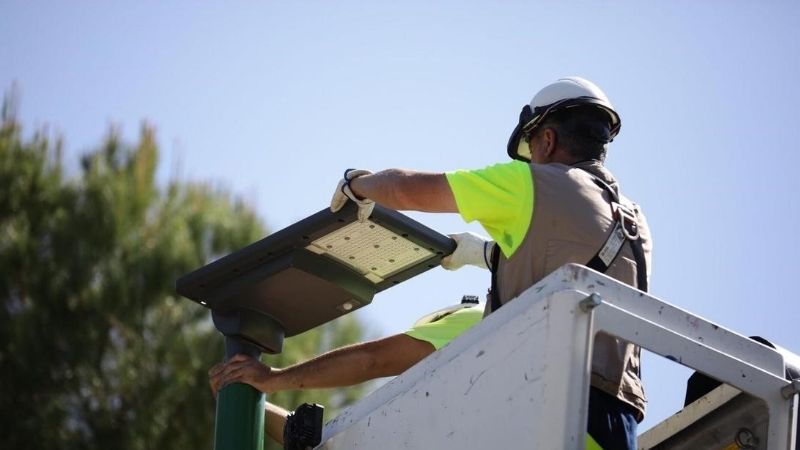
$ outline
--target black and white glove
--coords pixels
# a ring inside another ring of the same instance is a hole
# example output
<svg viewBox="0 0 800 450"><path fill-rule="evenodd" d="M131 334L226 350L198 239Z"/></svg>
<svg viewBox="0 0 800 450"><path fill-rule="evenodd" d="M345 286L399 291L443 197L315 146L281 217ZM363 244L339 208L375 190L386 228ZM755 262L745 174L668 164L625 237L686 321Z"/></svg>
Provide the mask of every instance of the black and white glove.
<svg viewBox="0 0 800 450"><path fill-rule="evenodd" d="M338 212L350 199L358 205L358 221L361 223L365 222L370 216L374 208L375 202L369 199L359 199L351 190L349 184L355 178L365 175L370 175L373 173L367 170L351 169L347 169L344 173L343 177L338 184L331 201L330 208L332 212Z"/></svg>
<svg viewBox="0 0 800 450"><path fill-rule="evenodd" d="M486 269L488 269L490 264L491 254L494 242L486 238L471 232L466 232L462 233L448 235L457 243L455 251L441 260L441 266L448 270L456 270L466 265L471 265Z"/></svg>

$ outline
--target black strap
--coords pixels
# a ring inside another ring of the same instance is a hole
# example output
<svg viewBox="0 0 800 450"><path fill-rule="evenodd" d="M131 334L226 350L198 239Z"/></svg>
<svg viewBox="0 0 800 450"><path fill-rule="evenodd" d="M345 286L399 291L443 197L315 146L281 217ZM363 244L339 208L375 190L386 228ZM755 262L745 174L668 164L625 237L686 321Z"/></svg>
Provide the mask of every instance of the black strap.
<svg viewBox="0 0 800 450"><path fill-rule="evenodd" d="M621 251L626 239L625 233L623 229L623 225L617 216L617 211L614 210L614 205L618 205L620 200L618 192L609 185L588 171L595 184L606 192L611 199L612 213L612 220L614 220L614 225L602 247L598 251L589 261L586 266L601 273L605 273L616 259Z"/></svg>
<svg viewBox="0 0 800 450"><path fill-rule="evenodd" d="M500 250L498 245L496 242L492 248L490 269L491 271L491 287L489 292L490 302L490 312L494 312L502 306L499 297L499 293L497 280L497 276L500 257Z"/></svg>
<svg viewBox="0 0 800 450"><path fill-rule="evenodd" d="M626 237L622 227L619 222L615 222L614 226L606 241L599 251L590 259L586 266L601 273L605 273L621 252L626 240Z"/></svg>
<svg viewBox="0 0 800 450"><path fill-rule="evenodd" d="M636 236L632 239L629 235L632 233L626 232L624 219L620 218L619 214L624 214L620 211L613 211L615 221L615 225L603 246L593 258L586 265L590 268L599 272L605 273L621 251L622 245L615 249L617 253L610 260L606 257L605 262L602 253L609 245L613 241L620 237L620 232L631 246L634 258L637 268L637 288L645 292L648 292L647 267L642 241L638 235L638 224L634 222L631 224L635 229L630 231ZM593 174L587 171L592 177L594 182L605 191L608 193L612 200L612 205L620 203L620 197L617 191Z"/></svg>
<svg viewBox="0 0 800 450"><path fill-rule="evenodd" d="M637 289L647 293L649 288L647 274L647 267L645 255L641 238L634 241L629 241L632 247L633 254L637 267Z"/></svg>

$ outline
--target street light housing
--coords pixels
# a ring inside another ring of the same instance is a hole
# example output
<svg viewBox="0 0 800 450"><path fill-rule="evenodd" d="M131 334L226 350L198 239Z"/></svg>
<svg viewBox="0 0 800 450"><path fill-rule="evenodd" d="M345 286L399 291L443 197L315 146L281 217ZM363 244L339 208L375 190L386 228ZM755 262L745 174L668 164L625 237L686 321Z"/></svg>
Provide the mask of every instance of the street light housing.
<svg viewBox="0 0 800 450"><path fill-rule="evenodd" d="M327 208L292 225L181 277L177 282L178 293L210 309L216 326L226 336L241 339L268 353L280 353L284 337L291 337L370 304L375 294L439 265L442 257L451 253L456 246L451 239L394 210L376 206L369 220L363 223L357 222L357 207L350 203L335 214Z"/></svg>

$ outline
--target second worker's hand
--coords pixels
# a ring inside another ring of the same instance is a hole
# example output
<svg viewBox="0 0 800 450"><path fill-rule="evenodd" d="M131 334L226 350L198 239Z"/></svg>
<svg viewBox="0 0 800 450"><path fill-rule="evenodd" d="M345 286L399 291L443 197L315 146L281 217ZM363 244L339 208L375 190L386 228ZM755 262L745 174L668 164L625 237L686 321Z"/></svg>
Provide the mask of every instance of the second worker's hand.
<svg viewBox="0 0 800 450"><path fill-rule="evenodd" d="M209 381L214 397L223 388L229 384L234 383L245 383L263 392L271 392L269 380L274 377L273 370L270 366L265 365L255 358L249 356L238 354L226 362L218 364L213 367L209 370Z"/></svg>

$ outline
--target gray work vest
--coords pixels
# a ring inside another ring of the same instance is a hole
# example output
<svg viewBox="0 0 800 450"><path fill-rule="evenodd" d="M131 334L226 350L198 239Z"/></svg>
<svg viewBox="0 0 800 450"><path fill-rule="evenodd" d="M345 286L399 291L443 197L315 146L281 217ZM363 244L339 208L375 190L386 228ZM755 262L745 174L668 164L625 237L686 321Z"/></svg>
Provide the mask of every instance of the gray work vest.
<svg viewBox="0 0 800 450"><path fill-rule="evenodd" d="M528 288L556 269L567 263L586 264L603 246L615 224L612 214L610 195L593 180L590 173L618 191L618 185L612 174L598 161L587 161L571 166L556 163L546 164L530 164L534 189L534 211L527 234L511 258L500 255L497 270L497 296L501 304L517 297ZM635 407L639 412L639 421L643 418L646 400L640 377L640 347L601 332L595 339L591 378L591 385ZM630 242L626 242L618 255L605 274L632 286L637 287L637 267ZM648 271L650 267L652 242L648 225L638 206L620 195L620 203L634 211L638 224L640 237ZM486 315L490 312L492 302L487 302Z"/></svg>

